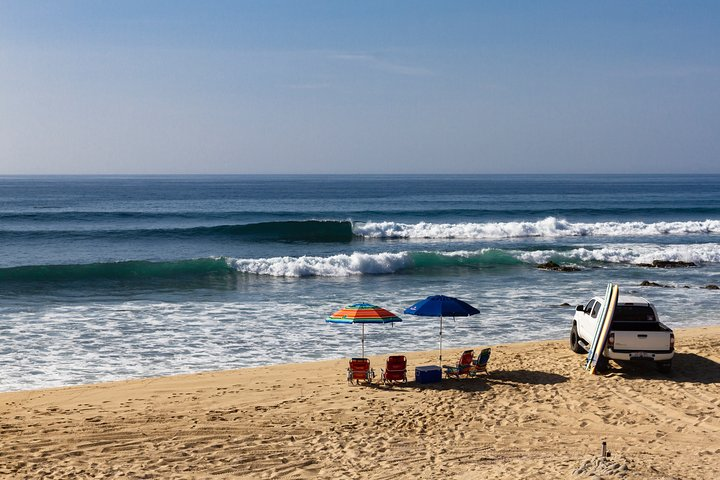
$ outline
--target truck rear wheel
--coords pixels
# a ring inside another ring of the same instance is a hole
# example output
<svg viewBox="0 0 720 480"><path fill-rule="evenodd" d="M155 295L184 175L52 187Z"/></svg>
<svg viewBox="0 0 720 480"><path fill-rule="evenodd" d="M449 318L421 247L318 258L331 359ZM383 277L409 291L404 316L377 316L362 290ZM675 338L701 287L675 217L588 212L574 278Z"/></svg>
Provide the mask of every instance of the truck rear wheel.
<svg viewBox="0 0 720 480"><path fill-rule="evenodd" d="M579 341L579 337L577 331L577 326L574 322L570 334L570 346L572 351L579 354L586 353L586 350L580 345Z"/></svg>
<svg viewBox="0 0 720 480"><path fill-rule="evenodd" d="M672 360L669 360L665 361L660 361L656 362L656 364L657 368L660 373L669 374L671 373L672 365Z"/></svg>

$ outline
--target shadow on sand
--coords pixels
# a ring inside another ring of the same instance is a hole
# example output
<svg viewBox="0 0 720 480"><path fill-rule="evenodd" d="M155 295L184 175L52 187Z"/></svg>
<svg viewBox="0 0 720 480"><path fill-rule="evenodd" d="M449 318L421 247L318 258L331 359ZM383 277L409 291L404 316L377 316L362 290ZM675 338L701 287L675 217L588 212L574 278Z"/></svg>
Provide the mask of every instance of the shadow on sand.
<svg viewBox="0 0 720 480"><path fill-rule="evenodd" d="M392 385L372 384L367 387L386 389L394 388L400 390L409 388L427 390L457 390L465 392L480 392L489 390L492 384L513 384L546 385L556 384L566 382L569 378L562 375L541 371L519 370L493 370L487 375L479 375L475 377L452 379L443 378L442 382L422 384L414 381Z"/></svg>
<svg viewBox="0 0 720 480"><path fill-rule="evenodd" d="M683 383L684 382L709 384L714 383L720 383L720 364L708 358L692 353L676 353L673 360L672 370L670 374L663 374L657 371L653 361L625 361L615 362L622 368L610 368L607 373L621 376L628 379L658 379Z"/></svg>
<svg viewBox="0 0 720 480"><path fill-rule="evenodd" d="M491 381L498 383L509 383L535 385L550 385L562 383L568 381L568 377L559 374L541 371L523 370L514 370L508 371L504 370L492 371Z"/></svg>

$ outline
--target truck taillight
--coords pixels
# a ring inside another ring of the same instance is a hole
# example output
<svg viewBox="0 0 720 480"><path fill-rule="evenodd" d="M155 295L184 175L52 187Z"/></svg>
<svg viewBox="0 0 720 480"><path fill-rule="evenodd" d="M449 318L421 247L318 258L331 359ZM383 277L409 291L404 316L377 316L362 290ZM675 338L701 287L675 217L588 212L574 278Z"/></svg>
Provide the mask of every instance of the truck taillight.
<svg viewBox="0 0 720 480"><path fill-rule="evenodd" d="M675 338L674 333L671 333L670 338L670 350L674 350L675 340Z"/></svg>
<svg viewBox="0 0 720 480"><path fill-rule="evenodd" d="M614 332L611 332L608 337L608 346L612 348L614 345L615 337Z"/></svg>

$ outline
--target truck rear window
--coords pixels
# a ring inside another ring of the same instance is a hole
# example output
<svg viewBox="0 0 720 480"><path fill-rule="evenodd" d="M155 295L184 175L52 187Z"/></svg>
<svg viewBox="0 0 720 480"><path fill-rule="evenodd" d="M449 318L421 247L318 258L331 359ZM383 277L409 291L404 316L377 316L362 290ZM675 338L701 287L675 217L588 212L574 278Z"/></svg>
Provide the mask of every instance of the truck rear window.
<svg viewBox="0 0 720 480"><path fill-rule="evenodd" d="M653 309L648 306L618 306L613 315L613 322L619 321L620 322L656 322L655 315Z"/></svg>

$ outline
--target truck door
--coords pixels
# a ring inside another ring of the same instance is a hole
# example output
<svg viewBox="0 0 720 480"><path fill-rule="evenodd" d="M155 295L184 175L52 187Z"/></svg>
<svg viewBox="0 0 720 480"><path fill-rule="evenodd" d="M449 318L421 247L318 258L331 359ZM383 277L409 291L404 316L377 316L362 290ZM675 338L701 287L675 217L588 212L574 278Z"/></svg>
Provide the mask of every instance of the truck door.
<svg viewBox="0 0 720 480"><path fill-rule="evenodd" d="M594 324L592 320L592 312L599 310L599 302L593 299L588 302L583 311L581 321L579 321L577 325L579 336L587 341L591 341L594 334ZM596 312L595 316L597 316Z"/></svg>

